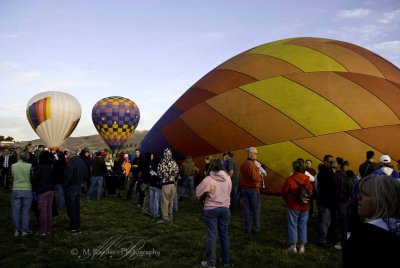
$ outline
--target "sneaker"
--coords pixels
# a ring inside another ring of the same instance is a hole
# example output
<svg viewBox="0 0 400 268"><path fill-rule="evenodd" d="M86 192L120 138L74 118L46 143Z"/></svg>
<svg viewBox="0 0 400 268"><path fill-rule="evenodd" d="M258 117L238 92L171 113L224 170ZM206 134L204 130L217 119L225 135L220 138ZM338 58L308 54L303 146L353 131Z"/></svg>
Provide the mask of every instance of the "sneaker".
<svg viewBox="0 0 400 268"><path fill-rule="evenodd" d="M305 253L305 247L303 246L301 246L298 250L299 253Z"/></svg>
<svg viewBox="0 0 400 268"><path fill-rule="evenodd" d="M297 253L297 250L295 246L293 245L292 245L288 248L288 252L293 253Z"/></svg>
<svg viewBox="0 0 400 268"><path fill-rule="evenodd" d="M339 243L335 245L334 244L334 248L338 250L342 250L342 247L340 243Z"/></svg>
<svg viewBox="0 0 400 268"><path fill-rule="evenodd" d="M25 231L21 232L21 236L27 236L28 234L28 232L23 232Z"/></svg>
<svg viewBox="0 0 400 268"><path fill-rule="evenodd" d="M15 231L14 233L14 237L18 237L20 235L19 231Z"/></svg>
<svg viewBox="0 0 400 268"><path fill-rule="evenodd" d="M213 268L215 268L215 266L209 266L207 262L208 261L201 261L201 265L204 267Z"/></svg>

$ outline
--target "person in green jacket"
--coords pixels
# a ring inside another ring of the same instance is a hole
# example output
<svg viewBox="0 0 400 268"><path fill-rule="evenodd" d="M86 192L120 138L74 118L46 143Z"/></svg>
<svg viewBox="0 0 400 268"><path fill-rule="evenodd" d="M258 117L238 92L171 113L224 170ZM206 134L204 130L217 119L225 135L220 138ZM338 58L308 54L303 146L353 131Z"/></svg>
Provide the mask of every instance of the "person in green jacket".
<svg viewBox="0 0 400 268"><path fill-rule="evenodd" d="M22 151L17 162L11 166L11 171L13 179L13 184L11 198L12 213L14 232L14 236L24 236L31 233L29 226L30 217L29 213L32 201L32 188L30 180L32 175L32 164L28 163L29 159L29 153L26 151Z"/></svg>

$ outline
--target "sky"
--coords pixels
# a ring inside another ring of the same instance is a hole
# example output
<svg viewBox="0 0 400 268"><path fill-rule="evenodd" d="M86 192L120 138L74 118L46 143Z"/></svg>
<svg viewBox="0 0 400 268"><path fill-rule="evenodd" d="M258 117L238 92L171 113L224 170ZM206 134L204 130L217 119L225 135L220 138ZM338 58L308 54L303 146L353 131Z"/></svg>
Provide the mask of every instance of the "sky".
<svg viewBox="0 0 400 268"><path fill-rule="evenodd" d="M81 120L71 136L76 137L98 134L91 120L92 108L98 100L111 96L121 96L131 99L138 105L141 115L137 130L149 130L172 104L191 86L208 72L230 58L248 49L273 41L296 37L323 37L348 42L367 48L400 67L400 0L363 1L359 0L304 0L300 1L280 0L229 0L31 0L0 0L0 135L13 137L17 142L38 139L26 117L26 105L33 96L44 91L61 91L73 95L82 105Z"/></svg>

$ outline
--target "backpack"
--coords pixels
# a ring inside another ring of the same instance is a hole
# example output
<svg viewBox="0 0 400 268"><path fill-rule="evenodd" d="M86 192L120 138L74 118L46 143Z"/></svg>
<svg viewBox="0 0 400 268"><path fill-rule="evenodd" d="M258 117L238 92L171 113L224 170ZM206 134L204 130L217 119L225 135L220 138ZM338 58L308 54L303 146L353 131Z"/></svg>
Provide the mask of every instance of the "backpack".
<svg viewBox="0 0 400 268"><path fill-rule="evenodd" d="M299 204L309 204L310 202L311 194L307 189L304 184L300 184L297 180L295 180L298 184L299 186L296 195L296 202Z"/></svg>

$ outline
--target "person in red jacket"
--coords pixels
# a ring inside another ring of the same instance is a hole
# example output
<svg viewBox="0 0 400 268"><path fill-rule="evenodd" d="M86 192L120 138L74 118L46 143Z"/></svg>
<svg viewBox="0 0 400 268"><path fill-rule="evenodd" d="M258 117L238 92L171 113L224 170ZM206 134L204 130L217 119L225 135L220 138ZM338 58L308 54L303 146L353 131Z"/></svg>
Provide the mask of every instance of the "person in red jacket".
<svg viewBox="0 0 400 268"><path fill-rule="evenodd" d="M296 160L292 164L293 170L293 174L287 178L281 190L281 194L286 202L287 210L287 216L288 230L289 242L291 245L288 249L289 252L298 253L305 253L305 248L304 246L307 242L307 221L308 223L310 205L309 202L304 203L297 200L298 191L300 186L303 184L310 194L312 191L312 185L308 176L304 174L306 168L303 161ZM298 248L295 246L298 245Z"/></svg>
<svg viewBox="0 0 400 268"><path fill-rule="evenodd" d="M257 159L257 155L258 153L256 147L251 147L246 149L248 154L248 158L243 162L240 168L240 172L241 176L239 180L239 187L240 187L243 200L243 203L245 214L244 228L245 232L250 232L250 215L251 211L253 214L253 224L251 230L251 232L256 233L260 233L260 190L262 186L262 174L260 169L255 162Z"/></svg>

